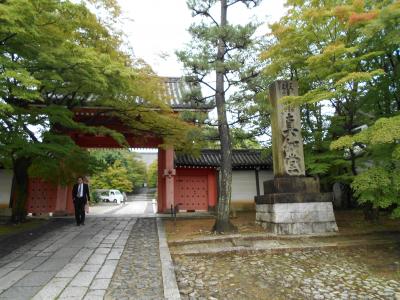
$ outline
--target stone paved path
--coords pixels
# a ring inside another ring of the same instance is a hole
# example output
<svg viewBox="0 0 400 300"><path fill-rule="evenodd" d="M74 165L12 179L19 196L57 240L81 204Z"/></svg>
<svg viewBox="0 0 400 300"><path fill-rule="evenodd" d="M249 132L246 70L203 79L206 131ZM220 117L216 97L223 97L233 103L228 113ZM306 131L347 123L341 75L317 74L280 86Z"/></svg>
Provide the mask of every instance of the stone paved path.
<svg viewBox="0 0 400 300"><path fill-rule="evenodd" d="M107 291L105 299L164 299L160 257L158 251L153 250L159 248L156 219L152 219L139 219L134 226L128 240L124 251L118 264L117 269Z"/></svg>
<svg viewBox="0 0 400 300"><path fill-rule="evenodd" d="M115 282L112 278L116 267L121 268L129 262L129 254L135 255L136 259L132 260L135 276L147 277L142 274L149 272L148 278L153 278L152 282L147 285L141 281L136 284L136 288L144 288L143 295L148 295L154 298L163 293L162 283L155 284L154 277L162 278L159 266L159 257L157 233L155 226L155 220L139 220L136 226L137 219L132 217L104 218L88 218L85 226L78 227L70 224L46 233L35 240L30 241L10 254L0 259L0 299L103 299L111 282L109 294L113 292L115 287ZM124 273L115 276L123 282L127 282L134 277L130 276L125 281ZM126 255L123 256L123 264L118 264L128 240ZM150 287L153 294L148 294Z"/></svg>
<svg viewBox="0 0 400 300"><path fill-rule="evenodd" d="M37 300L44 299L133 299L137 300L160 299L176 300L180 299L173 268L164 267L172 265L162 226L158 227L156 218L138 218L134 216L95 216L91 215L87 218L85 226L76 226L72 218L62 219L49 223L49 228L40 232L33 238L23 242L20 237L15 236L14 240L18 242L16 247L12 248L3 247L5 253L11 249L10 253L0 258L0 299L13 299L17 300L33 299ZM6 242L13 243L12 236Z"/></svg>

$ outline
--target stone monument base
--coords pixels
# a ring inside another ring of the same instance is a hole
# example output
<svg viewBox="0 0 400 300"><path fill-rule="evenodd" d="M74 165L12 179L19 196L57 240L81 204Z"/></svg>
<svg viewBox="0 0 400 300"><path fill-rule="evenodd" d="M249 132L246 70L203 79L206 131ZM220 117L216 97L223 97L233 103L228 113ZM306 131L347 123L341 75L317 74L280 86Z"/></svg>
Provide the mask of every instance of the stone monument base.
<svg viewBox="0 0 400 300"><path fill-rule="evenodd" d="M276 234L305 234L334 232L338 230L333 210L332 199L332 193L319 193L319 181L317 178L305 177L282 177L264 182L265 195L256 197L256 223L260 225L265 229Z"/></svg>

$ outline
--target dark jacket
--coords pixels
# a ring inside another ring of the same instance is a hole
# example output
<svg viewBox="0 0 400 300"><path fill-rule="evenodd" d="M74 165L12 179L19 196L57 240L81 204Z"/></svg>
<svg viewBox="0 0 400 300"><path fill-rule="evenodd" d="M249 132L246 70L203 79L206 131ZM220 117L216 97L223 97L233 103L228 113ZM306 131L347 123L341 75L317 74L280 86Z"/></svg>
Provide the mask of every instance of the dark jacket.
<svg viewBox="0 0 400 300"><path fill-rule="evenodd" d="M89 188L88 184L83 183L83 196L84 202L86 205L87 201L90 201L90 197ZM76 200L78 197L78 188L79 184L75 184L73 187L72 191L72 195L73 201L77 201Z"/></svg>

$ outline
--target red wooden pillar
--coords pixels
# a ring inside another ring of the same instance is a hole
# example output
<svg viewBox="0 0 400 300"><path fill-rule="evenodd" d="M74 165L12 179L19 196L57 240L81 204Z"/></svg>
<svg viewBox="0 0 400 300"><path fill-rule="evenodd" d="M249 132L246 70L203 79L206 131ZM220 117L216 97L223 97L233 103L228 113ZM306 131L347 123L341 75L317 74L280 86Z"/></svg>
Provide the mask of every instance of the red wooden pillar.
<svg viewBox="0 0 400 300"><path fill-rule="evenodd" d="M166 212L170 211L171 205L175 205L174 202L174 178L176 171L174 168L174 153L173 148L169 148L165 150L159 148L158 155L158 212Z"/></svg>
<svg viewBox="0 0 400 300"><path fill-rule="evenodd" d="M175 206L174 195L174 176L176 175L176 171L174 167L174 151L172 147L169 148L165 150L165 167L164 171L165 183L165 191L166 207L166 211L170 210L171 206Z"/></svg>
<svg viewBox="0 0 400 300"><path fill-rule="evenodd" d="M164 174L165 164L165 150L161 149L158 149L158 175L157 182L158 180L157 189L157 200L158 212L160 213L164 211L166 207L165 194L165 182L163 174Z"/></svg>

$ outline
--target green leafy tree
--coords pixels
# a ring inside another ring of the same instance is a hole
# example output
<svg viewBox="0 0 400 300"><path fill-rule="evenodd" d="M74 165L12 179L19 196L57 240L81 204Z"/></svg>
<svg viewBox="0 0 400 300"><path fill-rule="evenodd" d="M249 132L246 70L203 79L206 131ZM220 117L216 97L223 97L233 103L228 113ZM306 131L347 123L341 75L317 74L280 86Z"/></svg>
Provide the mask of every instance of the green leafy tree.
<svg viewBox="0 0 400 300"><path fill-rule="evenodd" d="M258 5L260 1L254 0L242 0L238 1L222 0L190 0L186 2L192 11L193 16L201 18L200 22L191 26L188 30L192 36L192 41L187 50L178 52L178 56L188 71L188 79L193 82L207 86L212 92L217 107L219 139L222 155L220 188L216 221L212 230L219 232L226 232L235 230L229 219L231 195L232 167L232 144L227 115L227 106L226 93L229 88L239 84L244 81L243 77L246 72L243 67L246 60L246 55L253 44L252 36L257 28L256 24L237 25L229 24L227 16L228 9L237 3L249 7ZM215 85L210 83L207 76L215 72ZM213 16L213 9L219 5L219 18Z"/></svg>
<svg viewBox="0 0 400 300"><path fill-rule="evenodd" d="M334 125L340 132L332 132L331 138L336 138L344 134L351 134L354 128L363 124L365 118L361 110L361 104L364 96L373 80L383 73L379 68L365 68L365 61L376 55L375 51L367 51L363 42L363 33L357 31L353 26L349 26L349 16L355 12L361 12L364 8L360 1L352 3L345 1L330 1L324 2L302 1L288 1L288 14L278 22L271 26L272 34L275 42L262 54L262 58L269 62L265 70L266 75L295 80L299 81L301 97L287 97L286 101L292 101L298 104L313 103L326 100L326 105L332 108L337 118L330 120L340 123ZM357 175L356 164L357 155L351 150L349 158L351 162L351 175ZM324 134L318 130L316 134ZM318 121L314 124L318 126Z"/></svg>
<svg viewBox="0 0 400 300"><path fill-rule="evenodd" d="M148 176L147 179L148 187L153 188L154 188L157 186L158 172L158 161L156 160L150 164L148 168L148 173L147 171Z"/></svg>
<svg viewBox="0 0 400 300"><path fill-rule="evenodd" d="M65 133L71 131L89 134L98 134L110 136L123 146L127 144L120 133L100 126L94 127L75 122L71 109L86 106L104 107L104 114L121 120L133 134L146 134L152 132L164 138L165 144L173 145L178 139L178 148L190 148L193 144L192 126L186 124L167 107L165 98L159 96L164 94L162 83L146 64L133 58L131 54L122 51L122 39L120 34L111 28L109 20L117 18L119 9L115 1L103 1L89 0L91 4L99 5L106 12L110 12L110 17L102 21L89 11L85 4L59 0L0 0L0 163L14 169L13 200L13 219L17 221L24 218L26 214L24 207L27 199L28 174L61 183L72 182L77 174L87 173L91 168L86 153L78 148Z"/></svg>
<svg viewBox="0 0 400 300"><path fill-rule="evenodd" d="M400 214L400 147L398 142L400 139L400 116L396 116L389 118L382 118L378 120L369 128L355 135L342 137L331 144L332 149L348 149L353 148L357 145L367 145L365 149L366 153L363 158L363 163L359 166L364 170L353 179L352 186L360 203L366 203L371 209L387 208L394 205L393 216L399 218ZM376 214L369 217L377 218ZM368 210L367 213L372 213Z"/></svg>
<svg viewBox="0 0 400 300"><path fill-rule="evenodd" d="M98 165L95 169L94 174L96 178L110 177L105 173L108 173L110 167L114 166L116 162L119 162L121 168L125 169L129 180L131 183L131 190L122 190L129 192L135 189L142 187L144 182L146 181L146 165L142 160L138 159L135 153L131 152L127 150L91 150L90 153L91 157L97 161ZM94 189L95 188L103 188L102 186L92 185ZM96 179L96 183L100 181ZM116 187L108 187L111 188L118 188Z"/></svg>
<svg viewBox="0 0 400 300"><path fill-rule="evenodd" d="M286 97L283 101L293 102L302 105L304 133L306 141L306 159L312 164L308 171L320 174L332 174L331 169L342 170L340 176L348 183L354 181L352 186L361 203L369 202L377 207L387 207L389 194L394 200L395 190L391 189L384 196L381 189L373 192L367 186L368 177L371 182L371 187L378 187L372 183L375 174L381 174L383 180L396 181L392 176L387 177L396 167L396 156L389 153L396 148L398 140L387 137L395 135L397 116L399 109L399 49L400 41L398 33L399 32L400 1L287 1L288 14L271 27L272 32L270 44L261 57L267 62L266 75L286 79L299 80L301 97ZM362 125L370 126L366 132L354 135L355 131ZM333 116L325 116L320 112L328 109L333 111ZM374 132L388 140L376 142ZM339 139L331 145L332 152L327 152L327 146L331 141ZM345 159L351 164L346 164Z"/></svg>
<svg viewBox="0 0 400 300"><path fill-rule="evenodd" d="M91 177L91 184L93 189L117 189L121 191L130 192L133 190L133 186L127 170L123 165L121 161L117 160L103 172L98 173Z"/></svg>

